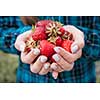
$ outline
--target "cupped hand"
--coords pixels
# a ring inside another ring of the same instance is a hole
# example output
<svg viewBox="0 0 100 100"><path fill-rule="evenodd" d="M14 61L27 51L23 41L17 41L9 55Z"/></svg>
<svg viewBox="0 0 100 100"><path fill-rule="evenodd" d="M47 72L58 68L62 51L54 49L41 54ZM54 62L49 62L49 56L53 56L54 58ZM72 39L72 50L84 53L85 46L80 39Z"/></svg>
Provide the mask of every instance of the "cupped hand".
<svg viewBox="0 0 100 100"><path fill-rule="evenodd" d="M48 73L50 68L50 64L51 63L47 62L47 57L42 55L40 56L39 57L40 51L38 48L33 49L35 48L31 49L31 51L29 52L24 52L25 46L26 46L25 42L27 38L28 37L29 37L32 31L30 30L28 31L27 31L17 37L15 44L15 48L21 52L21 60L23 63L30 64L30 68L31 72L41 74L39 75L44 75ZM37 61L34 61L35 60Z"/></svg>
<svg viewBox="0 0 100 100"><path fill-rule="evenodd" d="M65 71L69 71L73 69L74 65L74 62L81 57L82 53L82 49L84 46L85 45L84 40L84 33L78 29L74 26L70 25L66 25L65 27L64 25L64 29L69 32L73 35L73 41L74 41L71 46L71 52L73 53L70 53L64 49L60 47L55 47L54 49L57 54L55 54L53 55L53 59L54 59L56 63L52 63L51 66L52 69L54 70L53 73L52 73L55 79L57 78L59 72Z"/></svg>
<svg viewBox="0 0 100 100"><path fill-rule="evenodd" d="M31 64L34 60L40 53L40 50L38 48L32 49L31 50L31 51L27 53L28 52L24 52L25 46L26 46L25 42L28 37L29 37L32 32L30 29L29 31L27 31L17 37L15 44L15 48L21 52L21 61L24 63Z"/></svg>

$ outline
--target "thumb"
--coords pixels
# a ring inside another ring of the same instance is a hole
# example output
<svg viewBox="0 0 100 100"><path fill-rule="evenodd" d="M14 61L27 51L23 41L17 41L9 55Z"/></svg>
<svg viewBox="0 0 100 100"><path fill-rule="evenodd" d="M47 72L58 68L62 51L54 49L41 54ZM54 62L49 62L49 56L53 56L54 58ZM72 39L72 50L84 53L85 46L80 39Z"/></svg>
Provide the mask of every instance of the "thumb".
<svg viewBox="0 0 100 100"><path fill-rule="evenodd" d="M76 41L72 43L71 47L71 51L72 53L76 53L79 49L78 43Z"/></svg>
<svg viewBox="0 0 100 100"><path fill-rule="evenodd" d="M24 52L25 47L26 45L24 41L19 41L18 39L15 43L15 48L20 51L23 52Z"/></svg>
<svg viewBox="0 0 100 100"><path fill-rule="evenodd" d="M24 32L24 33L19 35L16 40L15 44L14 44L16 49L23 52L25 48L26 44L25 43L26 38L29 37L32 31L33 30L31 30Z"/></svg>
<svg viewBox="0 0 100 100"><path fill-rule="evenodd" d="M80 37L76 39L75 39L71 46L71 51L72 53L76 53L79 49L82 49L85 45L84 39L80 39Z"/></svg>

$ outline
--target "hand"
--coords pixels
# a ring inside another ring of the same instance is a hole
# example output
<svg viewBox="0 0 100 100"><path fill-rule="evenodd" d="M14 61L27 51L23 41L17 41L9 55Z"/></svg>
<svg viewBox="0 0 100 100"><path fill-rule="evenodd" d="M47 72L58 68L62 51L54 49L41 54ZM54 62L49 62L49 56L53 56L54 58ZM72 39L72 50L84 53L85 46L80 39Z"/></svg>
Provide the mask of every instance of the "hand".
<svg viewBox="0 0 100 100"><path fill-rule="evenodd" d="M15 48L20 51L21 51L21 59L23 63L31 64L30 65L30 70L34 73L39 73L41 75L47 74L49 70L50 63L49 62L45 62L47 61L47 57L43 56L39 56L35 62L33 64L33 62L38 55L40 54L40 50L38 48L34 49L30 49L32 50L28 53L26 52L24 52L25 46L25 42L28 36L29 37L31 33L31 30L30 30L28 31L27 31L17 37L15 44Z"/></svg>
<svg viewBox="0 0 100 100"><path fill-rule="evenodd" d="M68 26L64 26L65 30L66 30L71 33L72 33L74 42L73 43L71 46L71 50L72 54L64 50L63 48L59 47L55 47L54 50L55 50L57 54L53 55L54 60L55 58L56 63L52 63L51 66L52 69L54 70L53 75L56 79L58 75L58 72L61 72L66 70L67 71L71 70L73 68L74 62L75 61L79 58L81 57L82 53L82 49L84 46L84 36L83 32L82 32L78 29L75 27L71 25L66 25Z"/></svg>
<svg viewBox="0 0 100 100"><path fill-rule="evenodd" d="M51 67L54 71L57 71L55 72L53 73L53 77L56 78L57 78L58 74L56 72L59 72L68 71L72 70L74 66L74 62L79 58L81 57L81 55L82 51L80 50L73 54L72 54L68 52L64 49L60 47L55 47L55 52L56 51L57 51L57 54L55 54L54 53L53 58L56 62L57 63L53 63L52 62ZM57 50L56 49L59 49L59 53ZM56 73L56 77L55 75Z"/></svg>
<svg viewBox="0 0 100 100"><path fill-rule="evenodd" d="M25 42L26 40L28 36L29 38L29 34L30 35L32 31L30 30L28 31L27 31L17 37L15 44L15 48L20 51L21 51L21 59L23 63L31 64L34 60L40 53L40 50L36 48L37 49L30 49L32 50L28 53L24 52L25 46L26 46Z"/></svg>
<svg viewBox="0 0 100 100"><path fill-rule="evenodd" d="M74 53L80 49L82 49L83 48L85 44L84 39L84 33L78 29L74 26L70 25L66 25L65 27L64 25L64 29L69 32L72 33L74 42L73 43L71 47L72 54L73 53Z"/></svg>

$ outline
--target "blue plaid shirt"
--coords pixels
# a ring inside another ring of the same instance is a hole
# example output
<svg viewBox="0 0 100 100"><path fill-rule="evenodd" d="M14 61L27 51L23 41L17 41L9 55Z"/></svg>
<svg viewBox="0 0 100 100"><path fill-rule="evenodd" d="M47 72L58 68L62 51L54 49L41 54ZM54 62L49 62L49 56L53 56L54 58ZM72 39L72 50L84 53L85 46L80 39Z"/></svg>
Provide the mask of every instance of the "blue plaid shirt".
<svg viewBox="0 0 100 100"><path fill-rule="evenodd" d="M71 71L67 71L60 73L58 79L56 80L53 78L51 73L46 74L48 75L44 75L42 76L37 74L31 73L30 68L31 67L27 64L22 63L19 55L19 66L17 70L17 82L22 82L29 83L27 82L42 83L76 83L85 82L83 83L92 82L96 82L96 77L95 66L94 62L100 59L100 17L95 16L88 17L90 16L66 16L68 17L62 16L39 16L40 21L41 20L45 19L49 19L57 21L59 21L64 24L66 25L68 24L73 25L79 29L84 32L85 38L85 48L84 46L82 53L83 51L82 57L76 61L74 67ZM4 17L0 17L0 50L2 50L5 52L9 53L16 54L20 55L20 51L19 53L15 48L14 45L16 38L19 34L21 34L26 31L31 29L31 26L25 26L22 22L19 17L13 16L6 17L8 16Z"/></svg>

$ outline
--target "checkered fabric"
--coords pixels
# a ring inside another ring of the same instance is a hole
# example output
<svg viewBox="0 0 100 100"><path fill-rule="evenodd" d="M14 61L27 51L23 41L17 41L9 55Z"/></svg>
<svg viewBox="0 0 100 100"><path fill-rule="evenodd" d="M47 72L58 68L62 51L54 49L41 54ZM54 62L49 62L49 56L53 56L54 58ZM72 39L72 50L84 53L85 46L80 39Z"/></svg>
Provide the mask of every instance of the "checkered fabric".
<svg viewBox="0 0 100 100"><path fill-rule="evenodd" d="M52 77L51 73L49 73L46 75L40 76L42 75L35 74L30 71L30 68L28 64L25 64L20 61L20 56L19 57L19 65L17 71L17 82L28 83L66 83L85 83L90 82L88 83L95 82L96 82L96 77L95 66L94 62L100 59L100 17L98 16L39 16L38 18L41 20L45 19L49 19L57 21L59 21L64 24L67 25L73 25L79 29L84 32L85 40L85 46L82 51L82 57L76 61L74 67L71 71L67 71L60 73L58 79L56 80ZM22 22L19 17L15 16L5 16L1 17L0 15L0 50L2 50L5 52L15 54L21 55L20 54L14 47L14 44L17 36L30 29L31 29L31 26L25 26Z"/></svg>

